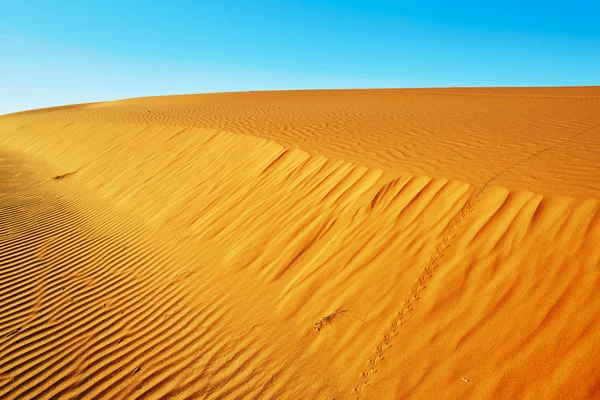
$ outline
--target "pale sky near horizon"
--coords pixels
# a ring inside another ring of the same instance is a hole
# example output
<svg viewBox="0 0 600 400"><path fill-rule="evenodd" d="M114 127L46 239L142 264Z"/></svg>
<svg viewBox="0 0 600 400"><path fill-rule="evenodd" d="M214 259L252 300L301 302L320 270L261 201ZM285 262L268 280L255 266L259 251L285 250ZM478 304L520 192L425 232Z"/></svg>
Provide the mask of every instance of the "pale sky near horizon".
<svg viewBox="0 0 600 400"><path fill-rule="evenodd" d="M535 86L600 85L600 2L596 1L520 1L486 2L443 1L413 2L340 0L328 1L88 1L0 1L0 114L41 107L153 95L226 91L326 88L481 86Z"/></svg>

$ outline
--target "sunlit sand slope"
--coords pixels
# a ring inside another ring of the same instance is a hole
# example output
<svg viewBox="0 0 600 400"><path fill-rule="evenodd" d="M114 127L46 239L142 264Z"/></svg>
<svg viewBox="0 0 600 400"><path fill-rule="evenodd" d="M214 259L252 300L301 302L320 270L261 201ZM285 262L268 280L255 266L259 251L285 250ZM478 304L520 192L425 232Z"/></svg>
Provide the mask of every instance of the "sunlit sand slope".
<svg viewBox="0 0 600 400"><path fill-rule="evenodd" d="M595 88L550 88L425 91L349 91L249 93L138 99L43 110L0 117L0 398L273 398L374 399L415 398L600 398L600 376L597 372L600 306L600 231L598 114L592 111L600 102Z"/></svg>
<svg viewBox="0 0 600 400"><path fill-rule="evenodd" d="M490 175L545 149L549 150L503 176L497 183L512 190L527 190L542 194L600 198L600 165L598 161L600 126L600 87L568 87L564 88L432 89L342 90L226 93L143 98L111 102L58 107L23 113L26 121L122 123L206 128L215 129L270 139L288 148L299 148L313 155L318 154L364 166L389 170L401 175L406 173L474 182L484 182Z"/></svg>

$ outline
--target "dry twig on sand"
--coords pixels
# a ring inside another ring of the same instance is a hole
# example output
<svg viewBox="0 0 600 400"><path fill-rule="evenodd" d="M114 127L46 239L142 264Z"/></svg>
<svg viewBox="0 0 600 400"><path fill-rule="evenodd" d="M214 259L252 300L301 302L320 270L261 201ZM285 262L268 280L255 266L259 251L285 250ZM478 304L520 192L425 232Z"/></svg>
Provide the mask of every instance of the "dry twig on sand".
<svg viewBox="0 0 600 400"><path fill-rule="evenodd" d="M324 325L328 324L330 322L338 315L342 315L347 311L344 309L339 309L334 312L333 313L323 317L319 320L314 323L314 328L316 331L320 331Z"/></svg>
<svg viewBox="0 0 600 400"><path fill-rule="evenodd" d="M53 180L61 180L72 175L76 173L78 171L73 171L75 172L69 172L61 175L57 175L52 177Z"/></svg>

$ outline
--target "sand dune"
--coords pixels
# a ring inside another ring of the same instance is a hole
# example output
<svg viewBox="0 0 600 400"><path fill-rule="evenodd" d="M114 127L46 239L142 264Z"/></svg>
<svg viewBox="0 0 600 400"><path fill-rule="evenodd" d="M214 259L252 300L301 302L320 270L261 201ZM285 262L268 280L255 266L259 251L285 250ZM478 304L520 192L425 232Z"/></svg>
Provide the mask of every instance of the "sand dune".
<svg viewBox="0 0 600 400"><path fill-rule="evenodd" d="M0 398L306 398L341 399L446 398L600 398L600 376L597 372L600 260L600 88L525 88L315 91L234 93L146 98L42 109L0 117Z"/></svg>

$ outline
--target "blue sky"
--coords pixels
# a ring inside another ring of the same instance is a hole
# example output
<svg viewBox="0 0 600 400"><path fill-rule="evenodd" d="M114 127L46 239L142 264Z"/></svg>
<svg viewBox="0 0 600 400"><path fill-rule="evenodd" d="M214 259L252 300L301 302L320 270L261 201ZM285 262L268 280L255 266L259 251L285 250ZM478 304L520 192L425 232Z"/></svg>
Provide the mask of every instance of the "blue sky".
<svg viewBox="0 0 600 400"><path fill-rule="evenodd" d="M435 1L262 1L28 1L0 0L0 114L39 107L151 95L228 91L318 88L486 86L600 85L600 1L513 1L491 2Z"/></svg>

